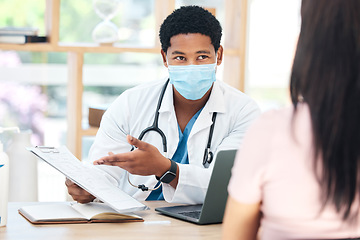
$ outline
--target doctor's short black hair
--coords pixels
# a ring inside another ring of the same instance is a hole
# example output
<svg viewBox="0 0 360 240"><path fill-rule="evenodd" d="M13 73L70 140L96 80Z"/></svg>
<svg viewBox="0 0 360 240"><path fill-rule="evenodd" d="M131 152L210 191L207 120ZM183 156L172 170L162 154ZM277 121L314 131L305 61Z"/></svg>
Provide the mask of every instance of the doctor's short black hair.
<svg viewBox="0 0 360 240"><path fill-rule="evenodd" d="M162 50L166 53L168 48L170 47L170 38L179 34L198 33L205 35L210 37L212 45L214 46L216 53L220 45L222 34L222 28L218 20L208 11L201 7L197 6L183 6L180 8L175 10L165 19L160 28L159 36Z"/></svg>

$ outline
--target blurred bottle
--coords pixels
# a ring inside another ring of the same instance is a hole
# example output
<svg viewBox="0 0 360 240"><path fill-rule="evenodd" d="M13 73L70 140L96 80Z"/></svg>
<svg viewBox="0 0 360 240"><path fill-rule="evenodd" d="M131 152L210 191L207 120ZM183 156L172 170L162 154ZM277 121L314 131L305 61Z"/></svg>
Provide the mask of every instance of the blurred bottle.
<svg viewBox="0 0 360 240"><path fill-rule="evenodd" d="M38 201L38 179L37 160L36 156L29 152L26 148L32 146L30 141L32 132L29 130L23 131L14 134L11 143L7 149L7 153L10 160L9 183L10 186L9 191L9 201L23 202L34 201Z"/></svg>
<svg viewBox="0 0 360 240"><path fill-rule="evenodd" d="M0 141L0 227L6 226L7 222L8 195L9 181L9 159L5 152L3 150L3 145Z"/></svg>
<svg viewBox="0 0 360 240"><path fill-rule="evenodd" d="M0 227L2 227L6 226L7 222L8 203L9 183L9 159L7 155L4 151L3 143L0 140ZM11 131L15 130L19 133L19 129L16 127L6 128L0 127L0 134L4 132L5 131Z"/></svg>

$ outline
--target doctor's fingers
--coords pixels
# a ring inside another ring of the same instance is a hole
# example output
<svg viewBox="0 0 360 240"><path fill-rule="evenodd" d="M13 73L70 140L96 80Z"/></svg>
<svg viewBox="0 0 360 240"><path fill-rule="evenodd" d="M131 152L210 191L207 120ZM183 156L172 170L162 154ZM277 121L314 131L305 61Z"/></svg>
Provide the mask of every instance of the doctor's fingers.
<svg viewBox="0 0 360 240"><path fill-rule="evenodd" d="M66 178L65 184L67 187L71 185L76 184L68 178Z"/></svg>
<svg viewBox="0 0 360 240"><path fill-rule="evenodd" d="M69 195L76 201L81 203L85 203L93 201L95 198L94 196L89 193L85 190L80 187L70 180L68 178L65 183L66 187L67 185Z"/></svg>
<svg viewBox="0 0 360 240"><path fill-rule="evenodd" d="M94 196L90 194L82 195L72 195L70 194L72 198L76 201L80 203L87 203L92 202L95 198Z"/></svg>
<svg viewBox="0 0 360 240"><path fill-rule="evenodd" d="M102 165L117 166L131 173L131 174L144 175L149 175L153 174L155 166L151 163L149 168L149 165L150 161L146 158L145 163L143 157L135 154L130 157L125 159L126 158L121 158L121 160L119 160L113 159L109 161L104 160L100 159L93 164Z"/></svg>
<svg viewBox="0 0 360 240"><path fill-rule="evenodd" d="M127 135L127 139L128 143L132 145L141 150L147 150L151 145L132 136L131 135Z"/></svg>
<svg viewBox="0 0 360 240"><path fill-rule="evenodd" d="M134 168L137 168L137 166L141 165L141 162L137 160L135 159L137 158L126 158L128 159L122 158L113 158L115 159L107 160L99 160L95 163L94 161L94 164L101 165L117 166L126 170Z"/></svg>
<svg viewBox="0 0 360 240"><path fill-rule="evenodd" d="M142 162L136 161L131 161L127 162L118 162L116 165L132 174L140 175L144 176L149 175L153 175L154 173L154 169L153 169L147 165L146 164L142 164Z"/></svg>
<svg viewBox="0 0 360 240"><path fill-rule="evenodd" d="M118 162L124 162L128 161L132 159L134 154L133 152L128 152L126 153L114 154L100 158L100 159L94 161L93 164L96 165L103 165L101 164L108 165L112 165Z"/></svg>
<svg viewBox="0 0 360 240"><path fill-rule="evenodd" d="M68 189L78 189L76 188L83 189L78 186L78 185L68 178L66 178L65 185L66 185Z"/></svg>

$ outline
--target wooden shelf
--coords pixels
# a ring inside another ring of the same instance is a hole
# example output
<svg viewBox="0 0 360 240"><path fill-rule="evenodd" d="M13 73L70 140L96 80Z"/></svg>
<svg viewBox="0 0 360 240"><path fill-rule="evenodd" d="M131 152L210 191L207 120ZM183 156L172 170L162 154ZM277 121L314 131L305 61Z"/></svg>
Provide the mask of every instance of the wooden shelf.
<svg viewBox="0 0 360 240"><path fill-rule="evenodd" d="M26 44L0 44L0 49L3 50L24 51L43 52L51 52L55 51L53 46L49 43L28 43Z"/></svg>

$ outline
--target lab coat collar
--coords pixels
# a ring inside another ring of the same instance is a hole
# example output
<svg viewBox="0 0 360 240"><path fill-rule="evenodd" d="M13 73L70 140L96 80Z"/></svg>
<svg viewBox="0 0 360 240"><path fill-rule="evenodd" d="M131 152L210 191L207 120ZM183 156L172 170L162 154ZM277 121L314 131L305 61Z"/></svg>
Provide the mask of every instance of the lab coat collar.
<svg viewBox="0 0 360 240"><path fill-rule="evenodd" d="M223 92L220 86L221 82L220 84L219 80L216 80L213 85L213 88L209 98L203 110L204 110L207 108L209 113L217 112L220 113L224 113L226 112L226 108L225 97Z"/></svg>
<svg viewBox="0 0 360 240"><path fill-rule="evenodd" d="M200 131L206 128L209 128L213 122L212 121L212 117L214 112L221 113L226 113L225 97L223 92L220 86L221 82L220 84L218 80L214 82L211 94L201 113L198 118L194 124L194 125L189 136L189 139L195 134Z"/></svg>
<svg viewBox="0 0 360 240"><path fill-rule="evenodd" d="M214 112L221 113L226 113L225 97L221 87L221 83L218 80L214 82L212 90L209 98L197 120L195 122L189 137L205 128L209 128L212 123L212 115ZM169 83L167 87L166 91L164 95L163 102L159 111L160 112L169 112L174 111L173 100L173 88L172 90L173 85Z"/></svg>
<svg viewBox="0 0 360 240"><path fill-rule="evenodd" d="M173 85L169 82L167 85L167 86L160 109L159 108L159 113L164 112L169 112L174 111L173 100ZM166 81L164 81L164 85L162 87L164 86Z"/></svg>

